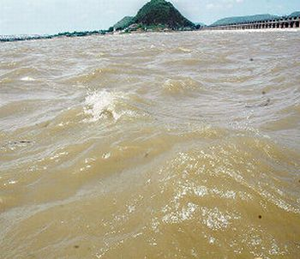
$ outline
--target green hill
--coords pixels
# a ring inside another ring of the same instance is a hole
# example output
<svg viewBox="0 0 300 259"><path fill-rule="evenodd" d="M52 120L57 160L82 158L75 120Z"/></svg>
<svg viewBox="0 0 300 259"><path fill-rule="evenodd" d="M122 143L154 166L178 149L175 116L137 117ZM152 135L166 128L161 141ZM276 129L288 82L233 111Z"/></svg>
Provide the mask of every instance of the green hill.
<svg viewBox="0 0 300 259"><path fill-rule="evenodd" d="M287 17L300 17L300 11L296 11L298 12L294 12Z"/></svg>
<svg viewBox="0 0 300 259"><path fill-rule="evenodd" d="M183 16L171 3L164 0L152 0L146 4L138 11L137 15L133 18L133 22L139 24L150 26L163 25L171 28L176 29L184 27L190 27L194 28L194 24Z"/></svg>
<svg viewBox="0 0 300 259"><path fill-rule="evenodd" d="M113 27L117 30L121 30L131 25L133 21L133 18L135 17L127 16L125 17L114 25Z"/></svg>
<svg viewBox="0 0 300 259"><path fill-rule="evenodd" d="M238 23L236 24L243 23L259 21L275 19L279 18L279 16L272 15L268 14L261 14L259 15L246 16L232 17L224 18L219 20L211 25L212 26L218 26L231 24Z"/></svg>

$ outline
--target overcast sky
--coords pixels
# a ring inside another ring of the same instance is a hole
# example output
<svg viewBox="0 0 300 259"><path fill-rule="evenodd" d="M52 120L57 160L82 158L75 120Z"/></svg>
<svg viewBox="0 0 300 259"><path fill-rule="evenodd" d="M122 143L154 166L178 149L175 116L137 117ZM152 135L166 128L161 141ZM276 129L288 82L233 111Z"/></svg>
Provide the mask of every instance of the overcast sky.
<svg viewBox="0 0 300 259"><path fill-rule="evenodd" d="M106 29L128 14L134 16L138 10L148 1L146 0L0 0L0 35L23 34L49 34L67 31L78 31ZM283 15L296 11L300 11L300 0L170 0L174 5L178 9L189 19L194 22L202 22L209 24L221 18L232 16L268 13Z"/></svg>

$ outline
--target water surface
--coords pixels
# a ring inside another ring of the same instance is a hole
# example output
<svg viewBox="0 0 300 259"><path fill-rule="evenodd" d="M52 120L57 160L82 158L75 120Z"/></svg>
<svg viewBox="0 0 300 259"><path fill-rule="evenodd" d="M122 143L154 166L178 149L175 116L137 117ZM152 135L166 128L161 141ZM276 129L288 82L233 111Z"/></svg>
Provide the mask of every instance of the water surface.
<svg viewBox="0 0 300 259"><path fill-rule="evenodd" d="M299 258L300 250L300 31L236 31L232 32L195 32L105 36L9 43L0 46L0 258L204 258Z"/></svg>

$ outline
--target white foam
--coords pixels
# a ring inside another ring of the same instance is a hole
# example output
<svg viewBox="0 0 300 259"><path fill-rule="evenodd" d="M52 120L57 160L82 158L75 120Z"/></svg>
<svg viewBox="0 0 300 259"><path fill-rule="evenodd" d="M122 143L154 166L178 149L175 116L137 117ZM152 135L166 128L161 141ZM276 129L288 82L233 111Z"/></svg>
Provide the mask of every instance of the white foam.
<svg viewBox="0 0 300 259"><path fill-rule="evenodd" d="M88 122L94 122L99 120L103 118L108 118L112 117L114 120L118 120L125 114L131 117L135 117L135 113L131 110L126 109L126 102L127 98L125 94L121 92L111 92L106 89L88 94L85 100L84 110L85 114L89 116Z"/></svg>
<svg viewBox="0 0 300 259"><path fill-rule="evenodd" d="M230 224L230 219L232 219L232 218L228 213L224 213L222 212L216 207L213 209L211 209L204 207L202 208L201 208L203 220L203 222L207 227L211 229L216 230L227 228Z"/></svg>
<svg viewBox="0 0 300 259"><path fill-rule="evenodd" d="M30 82L35 81L35 79L31 77L24 77L20 79L22 80L20 81L29 81Z"/></svg>

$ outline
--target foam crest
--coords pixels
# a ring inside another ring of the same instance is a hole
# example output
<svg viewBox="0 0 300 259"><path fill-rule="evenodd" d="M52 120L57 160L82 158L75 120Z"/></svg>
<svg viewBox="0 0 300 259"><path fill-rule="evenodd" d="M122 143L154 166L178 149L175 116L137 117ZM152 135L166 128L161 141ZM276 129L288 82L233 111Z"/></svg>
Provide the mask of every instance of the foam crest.
<svg viewBox="0 0 300 259"><path fill-rule="evenodd" d="M88 122L93 122L97 121L101 119L109 119L118 120L124 115L131 117L135 117L135 112L129 109L128 109L126 101L128 98L124 93L120 92L111 92L105 89L104 90L98 91L88 94L85 100L84 110L85 114L89 117Z"/></svg>
<svg viewBox="0 0 300 259"><path fill-rule="evenodd" d="M190 78L181 78L179 79L167 79L162 86L165 93L174 94L181 94L185 93L192 92L198 89L201 89L201 87L200 83Z"/></svg>
<svg viewBox="0 0 300 259"><path fill-rule="evenodd" d="M26 81L31 82L36 81L34 78L26 76L27 77L23 77L22 76L21 81Z"/></svg>

